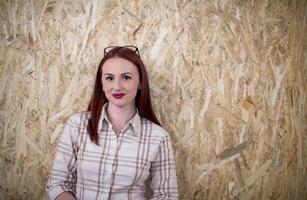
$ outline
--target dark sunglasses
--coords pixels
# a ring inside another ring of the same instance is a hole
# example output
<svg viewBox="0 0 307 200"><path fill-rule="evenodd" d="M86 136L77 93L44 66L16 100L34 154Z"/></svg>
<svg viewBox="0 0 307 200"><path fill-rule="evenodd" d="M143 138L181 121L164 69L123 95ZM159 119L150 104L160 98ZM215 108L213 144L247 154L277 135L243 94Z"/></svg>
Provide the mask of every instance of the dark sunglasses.
<svg viewBox="0 0 307 200"><path fill-rule="evenodd" d="M118 48L118 50L122 48L126 48L132 50L133 52L131 53L136 53L140 58L140 54L138 48L135 46L109 46L105 48L104 49L104 56L108 54L112 49L117 48Z"/></svg>

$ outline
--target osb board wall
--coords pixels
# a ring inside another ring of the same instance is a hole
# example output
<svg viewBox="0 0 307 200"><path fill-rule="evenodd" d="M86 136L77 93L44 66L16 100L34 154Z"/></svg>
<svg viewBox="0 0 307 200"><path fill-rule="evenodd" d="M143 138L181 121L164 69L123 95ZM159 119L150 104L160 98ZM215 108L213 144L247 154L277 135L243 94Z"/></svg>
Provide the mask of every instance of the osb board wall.
<svg viewBox="0 0 307 200"><path fill-rule="evenodd" d="M271 1L260 0L186 1L98 1L70 0L60 1L30 0L26 1L9 0L0 2L0 34L1 38L0 53L0 110L1 144L0 153L0 199L45 199L44 190L46 179L50 171L56 145L62 130L64 119L73 112L85 110L91 93L97 65L103 54L103 48L109 45L119 45L132 44L137 45L146 64L150 79L154 104L163 125L171 135L176 157L178 180L181 199L306 199L307 142L306 111L307 74L306 43L307 4L305 0Z"/></svg>

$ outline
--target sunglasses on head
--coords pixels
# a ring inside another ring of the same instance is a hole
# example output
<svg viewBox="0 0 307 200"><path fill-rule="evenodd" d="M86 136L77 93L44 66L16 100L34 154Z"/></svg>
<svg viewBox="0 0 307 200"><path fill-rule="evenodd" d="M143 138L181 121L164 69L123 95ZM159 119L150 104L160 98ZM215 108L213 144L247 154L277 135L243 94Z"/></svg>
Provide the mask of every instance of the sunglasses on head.
<svg viewBox="0 0 307 200"><path fill-rule="evenodd" d="M104 56L108 54L112 49L117 48L118 48L118 50L122 48L124 48L129 49L133 51L132 53L136 53L140 58L140 54L138 48L135 46L109 46L105 48L104 49Z"/></svg>

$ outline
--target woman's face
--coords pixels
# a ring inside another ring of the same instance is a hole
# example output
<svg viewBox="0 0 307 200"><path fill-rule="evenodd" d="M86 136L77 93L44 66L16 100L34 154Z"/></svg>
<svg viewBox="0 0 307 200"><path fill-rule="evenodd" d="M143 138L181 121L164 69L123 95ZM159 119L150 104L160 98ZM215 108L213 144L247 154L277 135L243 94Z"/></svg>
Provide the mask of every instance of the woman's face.
<svg viewBox="0 0 307 200"><path fill-rule="evenodd" d="M139 73L137 68L134 64L127 60L120 58L111 58L104 63L102 67L102 80L103 90L110 104L118 107L135 106L135 99L137 91L140 87L140 78Z"/></svg>

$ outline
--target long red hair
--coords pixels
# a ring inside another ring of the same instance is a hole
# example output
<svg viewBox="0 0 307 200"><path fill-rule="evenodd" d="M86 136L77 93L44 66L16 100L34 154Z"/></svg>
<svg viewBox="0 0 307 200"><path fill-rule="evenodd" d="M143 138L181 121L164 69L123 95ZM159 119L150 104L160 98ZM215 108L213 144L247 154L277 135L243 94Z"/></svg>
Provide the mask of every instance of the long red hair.
<svg viewBox="0 0 307 200"><path fill-rule="evenodd" d="M101 112L104 104L108 101L104 93L102 85L102 68L105 62L109 59L117 57L125 59L129 61L135 65L138 69L140 77L141 89L137 93L135 101L136 106L138 110L140 116L145 118L155 123L156 124L161 125L154 112L152 106L150 94L149 83L147 73L143 62L140 57L136 52L129 48L121 47L115 47L111 50L104 56L99 65L98 68L95 81L94 90L90 101L87 110L91 112L91 116L88 122L88 133L90 137L91 141L99 145L98 138L99 140L98 131L98 125Z"/></svg>

